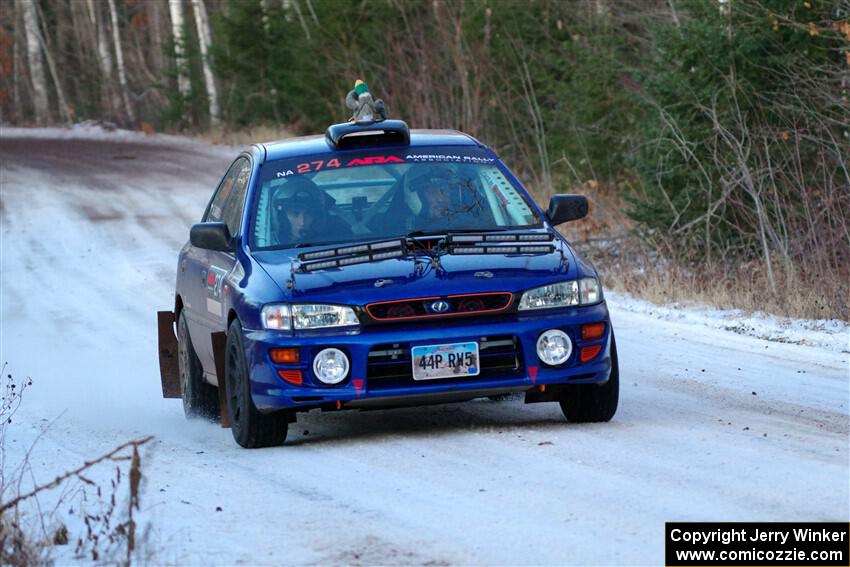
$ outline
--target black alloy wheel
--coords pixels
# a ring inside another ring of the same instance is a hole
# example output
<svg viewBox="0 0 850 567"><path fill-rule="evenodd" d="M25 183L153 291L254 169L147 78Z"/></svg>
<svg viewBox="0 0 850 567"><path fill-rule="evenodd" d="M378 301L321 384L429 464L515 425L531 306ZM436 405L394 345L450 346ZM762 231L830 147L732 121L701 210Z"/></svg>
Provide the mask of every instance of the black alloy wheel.
<svg viewBox="0 0 850 567"><path fill-rule="evenodd" d="M288 426L288 416L285 411L263 414L254 405L251 395L249 373L245 354L241 323L235 318L228 328L225 356L225 378L228 414L234 439L243 448L256 448L274 446L283 444L286 438Z"/></svg>
<svg viewBox="0 0 850 567"><path fill-rule="evenodd" d="M588 422L606 422L611 420L615 414L618 406L619 392L619 371L618 358L615 338L612 331L611 344L611 367L609 380L603 384L577 384L568 386L560 396L560 405L563 412L568 421L577 423Z"/></svg>

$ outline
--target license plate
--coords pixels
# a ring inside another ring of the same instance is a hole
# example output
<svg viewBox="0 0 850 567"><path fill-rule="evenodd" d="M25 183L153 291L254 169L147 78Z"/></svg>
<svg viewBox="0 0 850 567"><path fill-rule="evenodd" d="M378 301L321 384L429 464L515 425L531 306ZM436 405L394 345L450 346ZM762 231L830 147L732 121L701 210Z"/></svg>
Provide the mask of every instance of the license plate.
<svg viewBox="0 0 850 567"><path fill-rule="evenodd" d="M440 345L416 346L412 348L413 380L426 380L470 376L477 376L480 371L478 342L461 343Z"/></svg>

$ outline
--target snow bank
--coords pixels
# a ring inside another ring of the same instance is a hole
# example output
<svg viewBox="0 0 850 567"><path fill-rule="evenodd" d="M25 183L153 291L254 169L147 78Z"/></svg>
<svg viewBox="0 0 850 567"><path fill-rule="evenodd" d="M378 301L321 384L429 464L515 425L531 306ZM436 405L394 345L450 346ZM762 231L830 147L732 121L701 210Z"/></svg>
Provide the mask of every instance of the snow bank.
<svg viewBox="0 0 850 567"><path fill-rule="evenodd" d="M9 139L80 140L99 140L119 143L130 142L137 144L162 145L192 145L205 144L214 149L225 146L215 146L197 138L159 133L147 134L143 132L118 128L114 124L95 121L86 121L66 127L32 128L1 126L0 131L0 138Z"/></svg>
<svg viewBox="0 0 850 567"><path fill-rule="evenodd" d="M775 316L760 312L750 314L738 309L721 309L704 306L683 305L678 303L659 305L626 294L606 291L606 299L613 310L620 310L647 315L656 319L684 322L732 332L771 341L816 347L834 352L850 353L850 324L840 320L806 320Z"/></svg>

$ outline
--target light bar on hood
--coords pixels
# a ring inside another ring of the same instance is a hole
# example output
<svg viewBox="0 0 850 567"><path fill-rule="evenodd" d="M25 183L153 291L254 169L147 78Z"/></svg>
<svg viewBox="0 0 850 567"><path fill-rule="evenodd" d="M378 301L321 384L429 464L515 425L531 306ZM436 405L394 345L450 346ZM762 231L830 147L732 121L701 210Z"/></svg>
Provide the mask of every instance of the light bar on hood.
<svg viewBox="0 0 850 567"><path fill-rule="evenodd" d="M450 234L447 241L450 245L454 244L465 245L483 243L508 242L512 243L517 242L551 242L555 237L549 231L545 232L521 232L470 234Z"/></svg>
<svg viewBox="0 0 850 567"><path fill-rule="evenodd" d="M556 248L551 243L555 237L550 233L532 232L516 233L518 232L500 233L466 234L453 234L448 236L449 253L462 255L475 254L545 254L553 252Z"/></svg>
<svg viewBox="0 0 850 567"><path fill-rule="evenodd" d="M405 241L400 239L344 246L300 254L297 258L301 261L298 270L310 272L330 268L337 268L345 266L398 257L405 255Z"/></svg>
<svg viewBox="0 0 850 567"><path fill-rule="evenodd" d="M404 247L404 240L396 239L395 240L383 241L338 247L311 252L302 253L297 257L303 261L309 261L324 258L354 255L365 255L371 252Z"/></svg>
<svg viewBox="0 0 850 567"><path fill-rule="evenodd" d="M458 255L483 254L547 254L553 252L556 248L552 245L545 245L523 246L509 245L511 246L455 246L450 249L450 253Z"/></svg>

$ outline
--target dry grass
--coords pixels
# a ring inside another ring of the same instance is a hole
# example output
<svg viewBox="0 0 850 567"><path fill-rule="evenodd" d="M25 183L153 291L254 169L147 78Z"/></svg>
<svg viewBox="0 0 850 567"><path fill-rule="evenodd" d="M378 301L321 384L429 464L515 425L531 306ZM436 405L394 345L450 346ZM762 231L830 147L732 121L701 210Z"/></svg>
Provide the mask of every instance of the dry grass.
<svg viewBox="0 0 850 567"><path fill-rule="evenodd" d="M712 306L725 309L735 308L750 312L760 311L779 316L808 319L836 319L850 322L850 273L832 280L792 272L783 274L777 281L777 293L773 294L761 260L740 263L707 265L663 256L632 235L615 240L602 240L574 242L578 250L590 259L598 269L606 287L629 293L657 304L676 303Z"/></svg>

